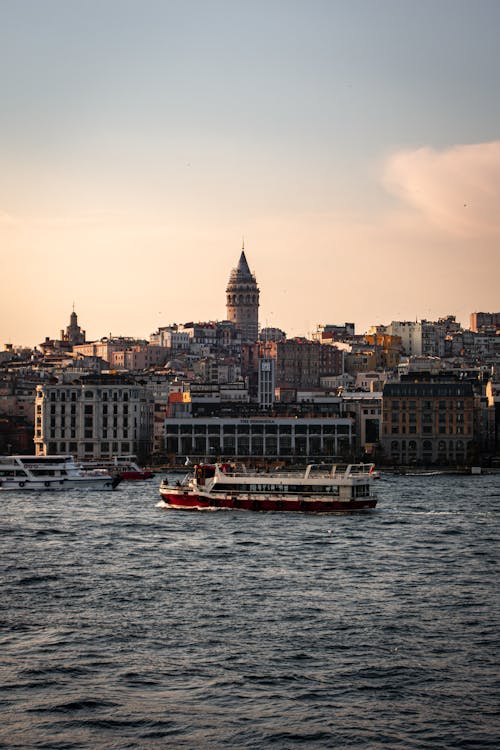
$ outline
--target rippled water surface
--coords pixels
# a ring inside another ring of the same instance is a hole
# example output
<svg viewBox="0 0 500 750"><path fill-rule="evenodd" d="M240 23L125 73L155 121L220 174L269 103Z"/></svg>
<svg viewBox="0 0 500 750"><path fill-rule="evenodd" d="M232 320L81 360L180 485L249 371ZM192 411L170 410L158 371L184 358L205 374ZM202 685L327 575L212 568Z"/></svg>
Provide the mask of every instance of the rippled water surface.
<svg viewBox="0 0 500 750"><path fill-rule="evenodd" d="M443 476L382 478L378 483L379 507L370 513L322 516L276 513L167 511L156 507L159 480L122 486L115 492L53 494L1 493L0 544L2 579L0 621L1 705L0 746L4 748L88 749L93 748L424 748L499 748L499 539L500 475L475 477Z"/></svg>

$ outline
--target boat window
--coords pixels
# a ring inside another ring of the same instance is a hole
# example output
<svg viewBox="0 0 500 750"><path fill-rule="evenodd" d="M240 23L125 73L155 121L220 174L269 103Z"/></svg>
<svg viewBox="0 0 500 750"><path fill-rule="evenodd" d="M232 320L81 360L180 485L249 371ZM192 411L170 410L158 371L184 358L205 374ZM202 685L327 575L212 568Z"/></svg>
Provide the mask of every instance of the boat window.
<svg viewBox="0 0 500 750"><path fill-rule="evenodd" d="M365 497L369 496L370 492L370 488L369 485L365 484L360 484L362 485L357 485L353 487L354 492L353 495L355 497Z"/></svg>

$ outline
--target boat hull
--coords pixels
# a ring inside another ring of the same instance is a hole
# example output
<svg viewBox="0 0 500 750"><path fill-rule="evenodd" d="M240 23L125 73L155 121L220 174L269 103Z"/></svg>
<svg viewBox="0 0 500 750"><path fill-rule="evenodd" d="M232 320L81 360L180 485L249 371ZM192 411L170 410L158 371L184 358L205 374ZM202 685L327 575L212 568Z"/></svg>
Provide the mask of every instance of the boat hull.
<svg viewBox="0 0 500 750"><path fill-rule="evenodd" d="M254 497L246 495L236 497L220 495L207 497L196 493L179 493L166 490L160 490L160 494L167 508L183 510L229 510L302 512L309 513L331 513L355 511L372 509L376 507L377 501L375 497L364 497L356 499L343 500L337 499L303 498L294 496L280 498L273 496Z"/></svg>
<svg viewBox="0 0 500 750"><path fill-rule="evenodd" d="M143 471L125 470L119 472L120 478L124 481L140 481L150 479L154 477L154 473L150 471Z"/></svg>
<svg viewBox="0 0 500 750"><path fill-rule="evenodd" d="M70 479L32 480L28 479L20 481L14 480L4 480L0 481L0 491L30 491L43 492L66 491L71 490L108 491L112 490L118 485L121 480L119 477L101 477L83 478L80 480L76 478Z"/></svg>

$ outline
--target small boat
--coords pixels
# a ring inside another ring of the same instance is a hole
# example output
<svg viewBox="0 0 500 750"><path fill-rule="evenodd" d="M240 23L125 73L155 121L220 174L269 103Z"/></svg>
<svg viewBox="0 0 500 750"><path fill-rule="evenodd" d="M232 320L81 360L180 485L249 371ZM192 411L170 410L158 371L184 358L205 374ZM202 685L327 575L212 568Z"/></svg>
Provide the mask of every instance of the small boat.
<svg viewBox="0 0 500 750"><path fill-rule="evenodd" d="M26 456L21 454L10 456L0 456L0 490L17 490L60 491L78 489L83 490L112 490L120 483L121 478L117 476L112 476L109 472L96 470L85 470L78 466L71 455Z"/></svg>
<svg viewBox="0 0 500 750"><path fill-rule="evenodd" d="M154 477L154 472L148 469L140 468L137 462L136 456L119 456L115 457L111 472L119 475L123 481L127 481L146 480Z"/></svg>
<svg viewBox="0 0 500 750"><path fill-rule="evenodd" d="M139 467L135 456L132 455L128 456L117 456L110 460L95 460L82 462L81 466L86 469L91 469L109 472L111 475L120 477L124 481L129 481L146 480L154 477L154 472L148 469L143 469Z"/></svg>
<svg viewBox="0 0 500 750"><path fill-rule="evenodd" d="M265 511L286 511L324 513L372 509L378 503L372 491L373 481L371 470L374 464L350 464L345 466L318 464L309 464L303 473L278 471L262 473L239 470L232 464L225 463L195 465L193 474L173 484L166 479L161 483L159 490L162 500L159 505L166 508L192 510L210 510L221 509Z"/></svg>

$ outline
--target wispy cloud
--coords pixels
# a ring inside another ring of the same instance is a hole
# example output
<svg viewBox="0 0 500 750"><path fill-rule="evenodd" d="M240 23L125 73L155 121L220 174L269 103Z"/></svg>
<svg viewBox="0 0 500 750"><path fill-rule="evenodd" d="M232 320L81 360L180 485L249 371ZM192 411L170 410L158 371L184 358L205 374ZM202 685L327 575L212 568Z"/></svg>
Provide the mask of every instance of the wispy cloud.
<svg viewBox="0 0 500 750"><path fill-rule="evenodd" d="M442 151L426 148L395 153L387 162L383 178L386 187L410 208L418 212L421 220L425 220L447 233L462 237L483 237L500 234L500 141L468 145L458 145Z"/></svg>

